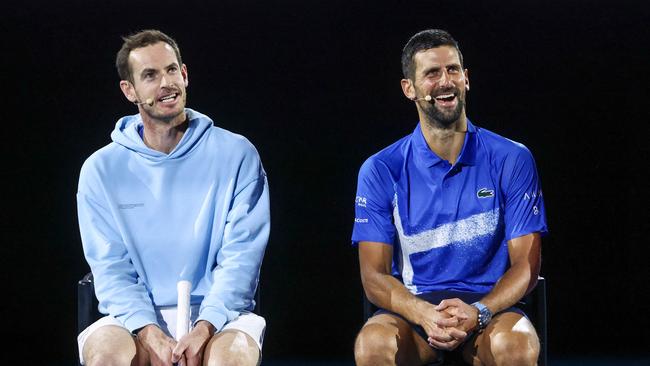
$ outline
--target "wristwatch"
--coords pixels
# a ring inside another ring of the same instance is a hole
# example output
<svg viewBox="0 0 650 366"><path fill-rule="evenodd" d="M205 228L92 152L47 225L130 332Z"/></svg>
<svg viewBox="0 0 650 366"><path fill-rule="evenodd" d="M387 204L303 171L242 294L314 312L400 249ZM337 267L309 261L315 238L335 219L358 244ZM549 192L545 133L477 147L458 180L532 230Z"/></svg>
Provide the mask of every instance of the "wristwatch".
<svg viewBox="0 0 650 366"><path fill-rule="evenodd" d="M479 331L481 331L487 327L492 318L492 314L488 307L480 302L477 302L470 304L478 309L478 325Z"/></svg>

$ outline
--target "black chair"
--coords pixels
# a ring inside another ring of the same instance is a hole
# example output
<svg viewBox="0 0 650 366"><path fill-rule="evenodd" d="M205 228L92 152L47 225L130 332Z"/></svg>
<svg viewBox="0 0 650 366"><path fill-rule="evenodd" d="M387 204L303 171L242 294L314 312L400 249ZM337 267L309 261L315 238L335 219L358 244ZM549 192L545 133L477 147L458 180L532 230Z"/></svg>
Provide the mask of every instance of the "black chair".
<svg viewBox="0 0 650 366"><path fill-rule="evenodd" d="M547 366L547 321L546 282L545 278L540 276L537 283L536 287L517 304L517 307L521 308L526 314L534 325L537 331L540 342L540 353L538 359L538 366ZM379 308L368 300L364 291L363 296L363 304L364 324ZM451 364L445 363L439 366Z"/></svg>
<svg viewBox="0 0 650 366"><path fill-rule="evenodd" d="M78 334L80 333L91 324L100 318L102 315L98 310L98 301L94 292L94 280L92 272L88 272L81 280L78 281L77 290L78 299L77 306L77 322Z"/></svg>
<svg viewBox="0 0 650 366"><path fill-rule="evenodd" d="M78 334L80 333L94 322L103 316L98 309L98 301L94 292L94 280L92 272L88 272L82 279L78 281L77 290L78 297L77 308L77 322ZM256 303L254 310L255 314L260 314L261 308L261 294L260 287L259 284L254 298Z"/></svg>

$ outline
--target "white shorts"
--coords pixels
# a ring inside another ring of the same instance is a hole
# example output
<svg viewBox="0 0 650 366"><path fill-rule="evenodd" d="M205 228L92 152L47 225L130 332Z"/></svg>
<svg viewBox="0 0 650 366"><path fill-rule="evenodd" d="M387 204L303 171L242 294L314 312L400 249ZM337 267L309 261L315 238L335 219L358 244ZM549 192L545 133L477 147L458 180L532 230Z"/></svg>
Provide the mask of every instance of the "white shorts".
<svg viewBox="0 0 650 366"><path fill-rule="evenodd" d="M229 329L238 330L250 336L257 344L261 353L266 325L265 318L250 312L242 312L239 317L226 324L221 331L224 331ZM80 361L82 365L85 364L83 358L83 348L86 341L92 333L101 327L111 325L122 327L126 329L120 321L109 315L101 318L89 326L80 333L77 338ZM162 330L169 336L173 338L176 330L176 307L163 307L156 309L157 321ZM194 323L198 317L199 305L192 305L190 311L190 324Z"/></svg>

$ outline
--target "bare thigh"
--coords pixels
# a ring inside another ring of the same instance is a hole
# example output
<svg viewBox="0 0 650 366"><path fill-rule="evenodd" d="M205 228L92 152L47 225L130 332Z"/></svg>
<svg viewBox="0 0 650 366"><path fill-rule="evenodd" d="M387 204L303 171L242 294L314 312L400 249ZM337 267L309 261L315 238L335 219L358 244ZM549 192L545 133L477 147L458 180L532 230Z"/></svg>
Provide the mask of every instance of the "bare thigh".
<svg viewBox="0 0 650 366"><path fill-rule="evenodd" d="M502 363L503 359L517 357L523 360L529 359L531 362L523 362L518 364L534 363L539 353L540 346L538 337L534 327L530 321L524 316L515 312L506 312L496 315L486 329L471 339L468 343L463 346L463 359L467 362L473 365L493 365Z"/></svg>
<svg viewBox="0 0 650 366"><path fill-rule="evenodd" d="M204 365L230 365L253 366L258 365L261 357L259 348L256 342L248 335L241 331L233 329L229 329L218 333L213 336L208 343L204 352Z"/></svg>
<svg viewBox="0 0 650 366"><path fill-rule="evenodd" d="M370 318L362 328L355 343L355 358L359 364L385 364L408 365L419 365L434 362L438 356L437 352L419 335L413 329L410 323L400 317L393 314L383 313Z"/></svg>
<svg viewBox="0 0 650 366"><path fill-rule="evenodd" d="M85 342L83 349L83 355L86 365L90 366L103 364L107 363L125 365L146 365L148 360L148 355L142 348L132 334L122 327L111 325L107 325L99 328L92 333Z"/></svg>

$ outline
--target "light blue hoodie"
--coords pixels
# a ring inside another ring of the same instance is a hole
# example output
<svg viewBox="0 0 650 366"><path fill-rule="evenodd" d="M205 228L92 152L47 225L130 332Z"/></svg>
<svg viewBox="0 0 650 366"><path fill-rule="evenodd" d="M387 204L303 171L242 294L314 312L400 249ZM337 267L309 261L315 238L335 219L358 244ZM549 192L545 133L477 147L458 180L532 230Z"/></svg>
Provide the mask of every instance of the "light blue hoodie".
<svg viewBox="0 0 650 366"><path fill-rule="evenodd" d="M154 307L176 305L177 299L176 283L183 278L192 282L191 304L201 304L198 320L207 320L219 330L245 310L251 310L270 227L270 221L267 179L255 147L245 138L214 126L209 117L186 108L189 125L179 144L168 154L147 148L137 130L143 125L140 115L128 116L120 119L111 135L113 142L91 155L81 169L77 198L80 229L84 252L95 279L95 289L100 311L116 317L131 331L149 324L157 324Z"/></svg>

